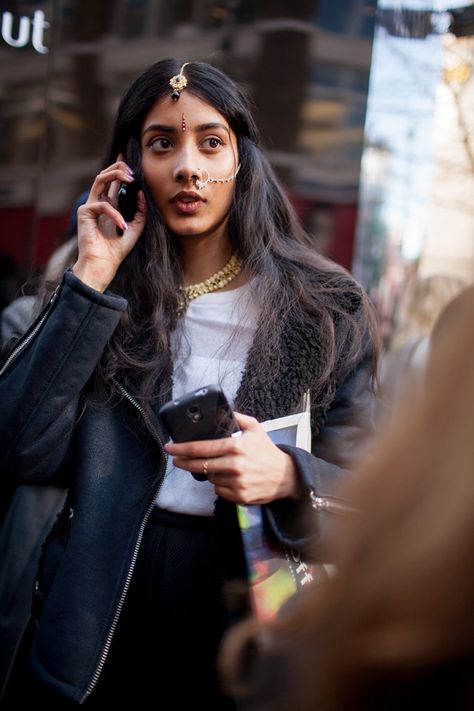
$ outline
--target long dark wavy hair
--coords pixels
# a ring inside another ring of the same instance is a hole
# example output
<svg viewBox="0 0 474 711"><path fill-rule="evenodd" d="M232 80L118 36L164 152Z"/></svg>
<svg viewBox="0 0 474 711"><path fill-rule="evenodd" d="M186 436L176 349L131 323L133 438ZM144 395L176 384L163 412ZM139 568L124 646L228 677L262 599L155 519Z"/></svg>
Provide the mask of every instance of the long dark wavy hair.
<svg viewBox="0 0 474 711"><path fill-rule="evenodd" d="M259 355L260 372L265 372L269 382L277 376L281 334L288 320L310 329L319 328L321 336L321 356L325 365L316 382L311 384L313 392L322 392L321 384L333 373L347 373L359 357L368 328L375 342L375 329L370 307L361 287L341 268L317 254L311 244L262 150L248 100L242 89L221 71L206 63L192 62L186 66L187 91L214 107L227 121L237 137L240 167L229 216L229 235L234 252L240 256L250 277L258 275L251 283L261 316L255 346ZM182 273L177 241L166 227L143 179L140 137L144 119L156 102L170 93L169 79L179 72L182 63L174 59L166 59L153 65L132 84L121 100L105 165L115 162L121 152L143 186L148 209L148 219L142 236L122 264L110 288L127 298L129 306L107 346L97 372L99 381L110 393L115 379L139 396L143 403L168 396L172 368L169 352L169 336L176 324L177 287L181 282Z"/></svg>

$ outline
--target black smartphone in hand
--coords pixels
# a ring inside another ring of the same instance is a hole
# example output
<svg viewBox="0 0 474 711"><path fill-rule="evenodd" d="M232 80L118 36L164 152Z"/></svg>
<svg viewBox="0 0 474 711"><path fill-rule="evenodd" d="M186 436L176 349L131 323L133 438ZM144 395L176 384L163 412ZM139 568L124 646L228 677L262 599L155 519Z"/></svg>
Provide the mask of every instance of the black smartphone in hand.
<svg viewBox="0 0 474 711"><path fill-rule="evenodd" d="M223 391L217 385L209 385L186 394L163 405L159 411L159 416L165 429L174 442L181 442L222 438L230 436L239 430L231 407ZM205 481L206 477L193 473L196 479Z"/></svg>
<svg viewBox="0 0 474 711"><path fill-rule="evenodd" d="M179 398L168 402L160 408L159 415L163 425L174 442L181 442L220 438L230 436L239 429L231 408L223 392L218 386L209 385L186 394Z"/></svg>
<svg viewBox="0 0 474 711"><path fill-rule="evenodd" d="M137 209L137 198L140 186L137 180L131 183L122 182L117 195L117 208L126 223L130 222L135 216ZM117 226L116 231L118 236L123 236L123 230Z"/></svg>

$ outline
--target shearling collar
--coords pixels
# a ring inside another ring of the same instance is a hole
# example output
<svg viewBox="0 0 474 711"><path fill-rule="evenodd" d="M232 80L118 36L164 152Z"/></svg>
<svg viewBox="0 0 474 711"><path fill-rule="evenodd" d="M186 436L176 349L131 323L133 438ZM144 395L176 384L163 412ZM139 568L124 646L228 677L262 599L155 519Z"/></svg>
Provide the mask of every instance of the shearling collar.
<svg viewBox="0 0 474 711"><path fill-rule="evenodd" d="M304 397L310 386L321 374L324 366L321 355L321 344L315 327L310 332L289 322L282 334L280 356L273 356L267 368L262 368L261 359L255 344L250 348L240 386L235 399L235 406L238 411L253 416L260 421L284 416L301 411ZM319 394L311 392L312 410L312 429L314 434L320 430L324 423L329 405L335 391L335 376L327 380Z"/></svg>

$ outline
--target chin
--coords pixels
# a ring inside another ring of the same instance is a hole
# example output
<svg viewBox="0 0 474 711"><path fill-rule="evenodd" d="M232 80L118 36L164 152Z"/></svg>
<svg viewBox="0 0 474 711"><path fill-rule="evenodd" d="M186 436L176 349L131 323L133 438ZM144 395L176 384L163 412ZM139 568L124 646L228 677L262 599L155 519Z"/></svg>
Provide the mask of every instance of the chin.
<svg viewBox="0 0 474 711"><path fill-rule="evenodd" d="M185 225L182 224L178 225L169 225L169 229L178 237L189 238L198 237L202 237L210 235L214 233L216 229L215 225L210 226L196 225Z"/></svg>
<svg viewBox="0 0 474 711"><path fill-rule="evenodd" d="M225 227L227 221L225 217L222 221L214 221L210 222L205 220L190 217L187 219L171 219L167 224L167 228L175 235L179 238L193 238L214 236L222 232L226 232Z"/></svg>
<svg viewBox="0 0 474 711"><path fill-rule="evenodd" d="M196 229L190 229L182 228L174 229L171 227L171 231L178 237L188 238L198 237L202 235L209 234L208 230Z"/></svg>

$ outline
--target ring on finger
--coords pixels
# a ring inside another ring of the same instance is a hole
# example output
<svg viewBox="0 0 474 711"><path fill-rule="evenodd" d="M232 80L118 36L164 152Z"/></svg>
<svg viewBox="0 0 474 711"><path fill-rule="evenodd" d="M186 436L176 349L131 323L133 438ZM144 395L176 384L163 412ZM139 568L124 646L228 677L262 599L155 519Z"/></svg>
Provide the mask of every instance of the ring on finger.
<svg viewBox="0 0 474 711"><path fill-rule="evenodd" d="M208 477L208 460L206 459L203 464L203 475L207 477Z"/></svg>

